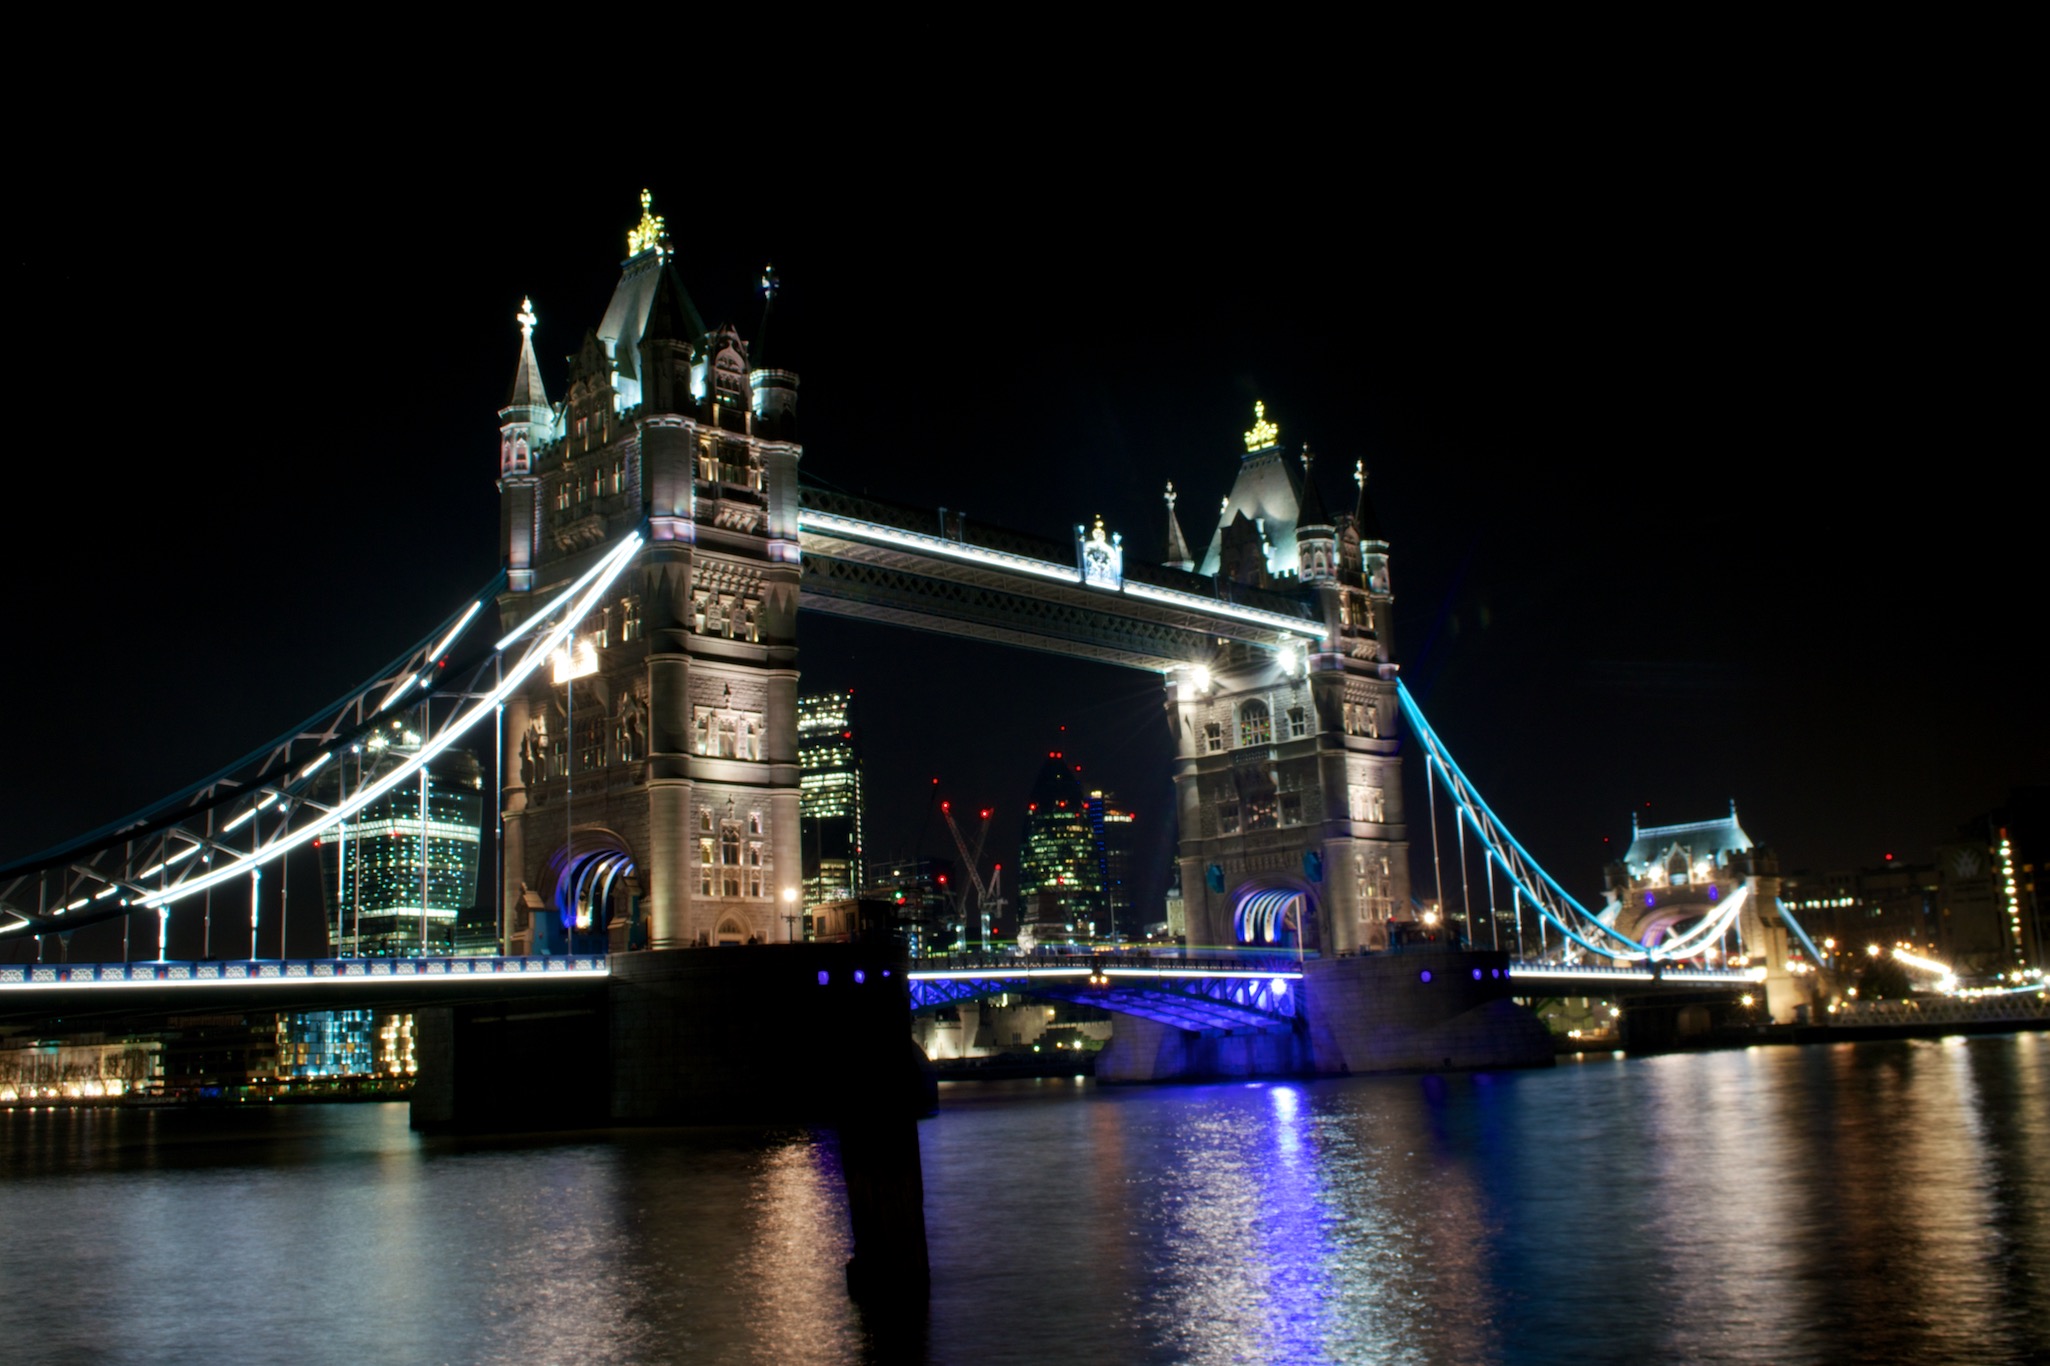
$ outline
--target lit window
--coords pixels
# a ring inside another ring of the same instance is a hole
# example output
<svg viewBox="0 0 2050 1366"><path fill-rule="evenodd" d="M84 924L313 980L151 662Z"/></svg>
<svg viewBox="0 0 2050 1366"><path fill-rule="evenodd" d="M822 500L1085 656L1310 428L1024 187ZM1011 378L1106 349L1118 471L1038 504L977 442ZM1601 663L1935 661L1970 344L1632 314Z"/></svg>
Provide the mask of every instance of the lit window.
<svg viewBox="0 0 2050 1366"><path fill-rule="evenodd" d="M1264 702L1253 700L1242 705L1239 712L1239 743L1241 747L1269 744L1271 737L1271 720L1269 710Z"/></svg>
<svg viewBox="0 0 2050 1366"><path fill-rule="evenodd" d="M1239 804L1235 799L1219 803L1218 814L1220 832L1224 834L1238 833L1240 820Z"/></svg>
<svg viewBox="0 0 2050 1366"><path fill-rule="evenodd" d="M1206 750L1210 752L1218 752L1224 749L1222 728L1220 724L1215 722L1209 722L1204 726Z"/></svg>
<svg viewBox="0 0 2050 1366"><path fill-rule="evenodd" d="M1288 712L1289 733L1291 738L1299 738L1308 734L1306 709L1299 705L1290 708Z"/></svg>

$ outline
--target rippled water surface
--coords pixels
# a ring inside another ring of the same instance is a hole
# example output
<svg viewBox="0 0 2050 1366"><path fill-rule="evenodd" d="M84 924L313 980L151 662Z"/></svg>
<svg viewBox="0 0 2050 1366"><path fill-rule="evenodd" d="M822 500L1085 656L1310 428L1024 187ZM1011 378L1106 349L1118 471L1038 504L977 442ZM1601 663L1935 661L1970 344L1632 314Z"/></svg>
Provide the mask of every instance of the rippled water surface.
<svg viewBox="0 0 2050 1366"><path fill-rule="evenodd" d="M630 1131L526 1141L425 1140L409 1133L403 1106L272 1107L228 1112L0 1112L0 1360L11 1362L1298 1362L2021 1362L2050 1360L2050 1036L2025 1035L1571 1062L1551 1072L1113 1090L1073 1081L949 1087L921 1133L934 1270L929 1311L896 1319L865 1316L844 1295L847 1217L831 1139L809 1134Z"/></svg>

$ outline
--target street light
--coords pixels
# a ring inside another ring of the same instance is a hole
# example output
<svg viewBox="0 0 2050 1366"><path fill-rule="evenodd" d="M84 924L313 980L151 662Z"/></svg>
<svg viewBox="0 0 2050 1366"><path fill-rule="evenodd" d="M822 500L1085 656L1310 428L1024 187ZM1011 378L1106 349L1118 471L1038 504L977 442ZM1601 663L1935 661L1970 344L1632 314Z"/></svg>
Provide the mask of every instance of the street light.
<svg viewBox="0 0 2050 1366"><path fill-rule="evenodd" d="M786 908L783 918L786 922L786 942L796 942L795 924L798 917L794 909L799 894L795 887L787 886L782 890L781 898Z"/></svg>

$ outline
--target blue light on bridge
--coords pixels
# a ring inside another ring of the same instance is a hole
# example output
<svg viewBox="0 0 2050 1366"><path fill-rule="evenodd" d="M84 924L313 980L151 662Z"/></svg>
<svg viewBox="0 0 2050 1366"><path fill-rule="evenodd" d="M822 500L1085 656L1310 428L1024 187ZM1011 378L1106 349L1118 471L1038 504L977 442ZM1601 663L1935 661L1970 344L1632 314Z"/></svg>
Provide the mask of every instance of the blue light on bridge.
<svg viewBox="0 0 2050 1366"><path fill-rule="evenodd" d="M1419 980L1424 983L1429 983L1432 979L1433 975L1429 969L1420 970L1419 976Z"/></svg>
<svg viewBox="0 0 2050 1366"><path fill-rule="evenodd" d="M853 972L853 979L856 985L864 984L866 980L866 975L865 970L857 968Z"/></svg>
<svg viewBox="0 0 2050 1366"><path fill-rule="evenodd" d="M826 970L819 970L816 975L818 985L823 986L828 985L830 980L830 972Z"/></svg>

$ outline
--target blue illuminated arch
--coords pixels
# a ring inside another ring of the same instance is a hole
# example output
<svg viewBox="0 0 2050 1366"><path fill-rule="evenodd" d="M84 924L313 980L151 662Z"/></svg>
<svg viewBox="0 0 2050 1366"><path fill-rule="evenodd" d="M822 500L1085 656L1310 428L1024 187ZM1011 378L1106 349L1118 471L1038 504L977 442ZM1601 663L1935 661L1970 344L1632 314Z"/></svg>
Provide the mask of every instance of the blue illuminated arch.
<svg viewBox="0 0 2050 1366"><path fill-rule="evenodd" d="M1236 943L1267 947L1296 945L1299 939L1300 928L1311 911L1310 896L1301 889L1286 886L1242 888L1235 899L1233 922Z"/></svg>

